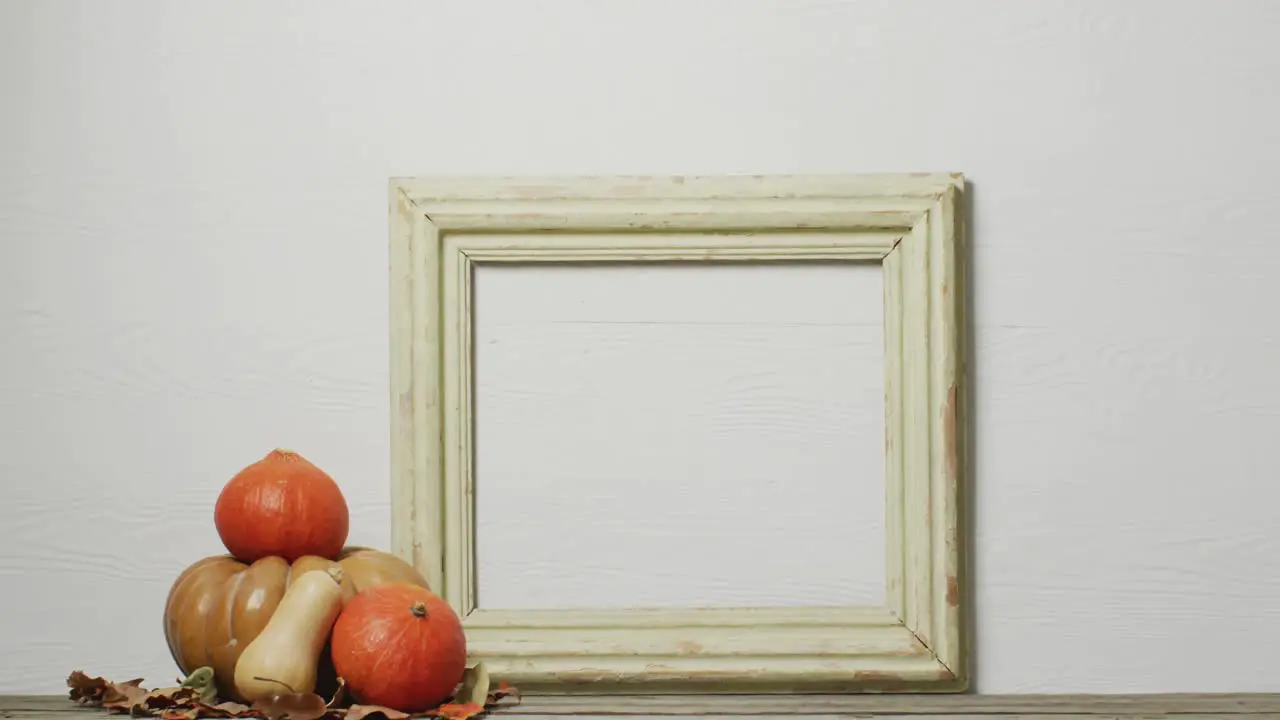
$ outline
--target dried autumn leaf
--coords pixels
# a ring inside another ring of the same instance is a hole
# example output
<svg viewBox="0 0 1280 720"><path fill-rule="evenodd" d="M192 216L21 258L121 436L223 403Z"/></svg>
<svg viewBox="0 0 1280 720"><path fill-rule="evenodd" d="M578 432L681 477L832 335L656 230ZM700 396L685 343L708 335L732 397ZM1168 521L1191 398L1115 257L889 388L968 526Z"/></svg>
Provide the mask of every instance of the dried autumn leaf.
<svg viewBox="0 0 1280 720"><path fill-rule="evenodd" d="M230 718L250 716L254 714L253 709L246 705L229 701L210 705L202 703L197 706L200 717L221 718Z"/></svg>
<svg viewBox="0 0 1280 720"><path fill-rule="evenodd" d="M161 710L169 708L192 708L200 701L200 691L193 688L178 686L155 689L151 691L134 703L133 707L151 710Z"/></svg>
<svg viewBox="0 0 1280 720"><path fill-rule="evenodd" d="M345 720L360 720L364 718L370 718L374 720L378 718L385 718L385 720L404 720L410 717L407 713L383 706L354 704L346 711Z"/></svg>
<svg viewBox="0 0 1280 720"><path fill-rule="evenodd" d="M112 684L100 700L100 704L103 708L110 709L129 710L144 701L151 691L137 685L129 684Z"/></svg>
<svg viewBox="0 0 1280 720"><path fill-rule="evenodd" d="M431 716L448 720L466 720L485 711L484 707L477 703L457 703L451 702L440 706L430 713Z"/></svg>
<svg viewBox="0 0 1280 720"><path fill-rule="evenodd" d="M69 697L73 700L83 702L97 701L105 691L108 685L107 681L101 677L93 678L81 671L77 670L71 672L66 681L67 685L70 689Z"/></svg>
<svg viewBox="0 0 1280 720"><path fill-rule="evenodd" d="M79 670L74 670L67 678L70 699L83 704L101 704L105 702L118 703L128 698L146 694L146 690L139 687L143 679L138 678L119 683L113 683L101 677L91 677Z"/></svg>
<svg viewBox="0 0 1280 720"><path fill-rule="evenodd" d="M325 700L315 693L284 693L270 696L254 702L252 709L258 711L267 720L279 720L286 717L290 720L318 720L325 715L328 709Z"/></svg>
<svg viewBox="0 0 1280 720"><path fill-rule="evenodd" d="M461 687L455 695L452 702L461 705L475 704L484 707L488 698L490 681L488 672L483 662L479 662L476 666L465 669Z"/></svg>
<svg viewBox="0 0 1280 720"><path fill-rule="evenodd" d="M163 720L194 720L200 717L240 717L257 715L248 707L234 703L211 704L217 699L207 689L212 683L212 669L206 673L194 672L180 685L155 689L141 687L141 677L116 684L99 677L91 677L80 671L74 671L68 678L72 698L84 704L93 704L109 710L124 712L136 717L159 717Z"/></svg>

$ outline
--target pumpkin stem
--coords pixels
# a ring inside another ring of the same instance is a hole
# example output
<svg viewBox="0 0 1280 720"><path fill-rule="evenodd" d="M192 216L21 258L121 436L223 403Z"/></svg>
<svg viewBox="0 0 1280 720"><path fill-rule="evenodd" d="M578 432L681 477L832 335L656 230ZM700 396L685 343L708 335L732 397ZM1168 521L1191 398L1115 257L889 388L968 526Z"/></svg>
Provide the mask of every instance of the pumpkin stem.
<svg viewBox="0 0 1280 720"><path fill-rule="evenodd" d="M419 600L411 606L410 610L413 615L420 618L427 616L427 610L425 604Z"/></svg>
<svg viewBox="0 0 1280 720"><path fill-rule="evenodd" d="M275 679L257 676L254 676L254 679L265 682L270 682L278 684L282 686L287 689L291 693L297 694L296 692L291 686L284 682Z"/></svg>

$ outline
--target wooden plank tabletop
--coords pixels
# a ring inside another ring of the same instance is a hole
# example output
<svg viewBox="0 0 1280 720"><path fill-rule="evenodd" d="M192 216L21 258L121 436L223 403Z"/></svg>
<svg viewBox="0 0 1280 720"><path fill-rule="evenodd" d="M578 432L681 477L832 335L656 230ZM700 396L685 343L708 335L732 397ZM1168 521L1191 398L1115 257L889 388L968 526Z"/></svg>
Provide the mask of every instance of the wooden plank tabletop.
<svg viewBox="0 0 1280 720"><path fill-rule="evenodd" d="M1133 719L1172 718L1215 720L1222 718L1280 718L1280 694L1070 695L969 695L838 695L610 696L527 696L517 705L501 708L485 716L496 719L505 715L525 719L539 717L582 717L623 718L627 717L694 718L705 720L766 716L825 720L867 718L914 720L1021 718L1042 720L1096 718ZM16 720L86 720L92 716L121 717L100 709L80 707L65 696L0 695L0 718Z"/></svg>

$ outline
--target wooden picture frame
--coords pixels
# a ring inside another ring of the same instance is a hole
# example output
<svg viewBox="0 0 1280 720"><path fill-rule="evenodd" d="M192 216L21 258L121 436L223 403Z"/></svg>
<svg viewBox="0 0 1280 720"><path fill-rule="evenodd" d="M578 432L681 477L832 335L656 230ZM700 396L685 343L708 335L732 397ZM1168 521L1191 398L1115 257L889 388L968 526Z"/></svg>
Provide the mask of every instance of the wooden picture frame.
<svg viewBox="0 0 1280 720"><path fill-rule="evenodd" d="M394 178L390 183L392 528L395 552L417 566L464 620L471 662L483 661L492 675L534 693L632 693L964 691L969 683L961 502L965 427L961 174L880 175L838 176L514 178ZM886 606L600 610L483 610L475 605L471 270L480 263L710 261L852 260L881 263L885 275Z"/></svg>

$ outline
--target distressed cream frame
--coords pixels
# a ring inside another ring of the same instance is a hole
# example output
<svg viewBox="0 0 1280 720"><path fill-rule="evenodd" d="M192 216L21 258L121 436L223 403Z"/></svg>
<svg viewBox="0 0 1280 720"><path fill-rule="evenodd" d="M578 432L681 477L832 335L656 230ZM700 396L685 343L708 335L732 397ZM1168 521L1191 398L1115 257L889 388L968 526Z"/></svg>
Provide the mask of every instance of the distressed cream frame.
<svg viewBox="0 0 1280 720"><path fill-rule="evenodd" d="M484 661L491 674L531 692L651 693L964 691L969 681L961 502L965 428L962 176L957 174L817 176L497 178L393 178L390 183L392 528L395 551L419 568L464 620L471 662ZM473 267L485 263L712 261L852 260L881 263L884 274L886 425L886 605L841 607L498 611L475 607L471 282Z"/></svg>

